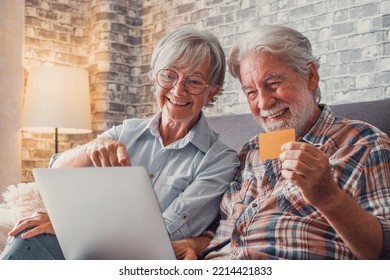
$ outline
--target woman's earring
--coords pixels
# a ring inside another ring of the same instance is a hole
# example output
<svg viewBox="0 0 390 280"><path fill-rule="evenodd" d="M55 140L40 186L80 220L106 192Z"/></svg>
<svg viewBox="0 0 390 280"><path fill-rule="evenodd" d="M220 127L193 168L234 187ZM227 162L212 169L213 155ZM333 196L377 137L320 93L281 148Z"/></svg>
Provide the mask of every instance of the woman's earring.
<svg viewBox="0 0 390 280"><path fill-rule="evenodd" d="M150 89L151 92L154 93L156 92L156 90L155 86L151 86Z"/></svg>

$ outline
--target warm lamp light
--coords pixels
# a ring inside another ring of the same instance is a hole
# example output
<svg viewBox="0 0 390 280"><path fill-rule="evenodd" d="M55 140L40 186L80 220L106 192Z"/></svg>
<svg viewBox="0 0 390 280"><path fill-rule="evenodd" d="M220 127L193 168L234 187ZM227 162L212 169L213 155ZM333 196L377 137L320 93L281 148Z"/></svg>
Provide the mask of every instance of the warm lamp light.
<svg viewBox="0 0 390 280"><path fill-rule="evenodd" d="M29 71L24 106L24 114L22 120L22 129L35 132L55 132L55 152L58 153L58 133L70 134L87 133L92 132L88 74L87 71L79 68L56 66L40 66Z"/></svg>

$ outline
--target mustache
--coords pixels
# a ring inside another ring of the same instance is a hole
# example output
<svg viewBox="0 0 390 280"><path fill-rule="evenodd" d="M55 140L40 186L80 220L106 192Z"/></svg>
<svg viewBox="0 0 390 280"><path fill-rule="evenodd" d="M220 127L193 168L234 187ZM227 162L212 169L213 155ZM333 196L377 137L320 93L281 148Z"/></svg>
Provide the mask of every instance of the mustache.
<svg viewBox="0 0 390 280"><path fill-rule="evenodd" d="M284 102L279 102L275 104L274 103L273 107L267 110L260 110L260 116L265 118L266 117L271 116L284 110L290 106Z"/></svg>

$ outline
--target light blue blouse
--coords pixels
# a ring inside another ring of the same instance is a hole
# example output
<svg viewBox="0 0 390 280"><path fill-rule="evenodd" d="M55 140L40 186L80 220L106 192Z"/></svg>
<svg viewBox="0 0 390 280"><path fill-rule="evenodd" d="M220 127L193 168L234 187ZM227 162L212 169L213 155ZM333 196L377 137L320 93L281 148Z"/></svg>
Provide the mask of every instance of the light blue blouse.
<svg viewBox="0 0 390 280"><path fill-rule="evenodd" d="M219 205L221 198L231 181L239 164L237 153L222 142L216 132L210 128L203 113L198 121L185 137L165 147L160 136L158 129L161 117L161 111L150 120L134 119L125 120L121 125L113 127L99 136L114 139L125 144L132 164L146 167L148 171L162 211L167 230L172 240L176 240L200 235L217 216L219 212Z"/></svg>

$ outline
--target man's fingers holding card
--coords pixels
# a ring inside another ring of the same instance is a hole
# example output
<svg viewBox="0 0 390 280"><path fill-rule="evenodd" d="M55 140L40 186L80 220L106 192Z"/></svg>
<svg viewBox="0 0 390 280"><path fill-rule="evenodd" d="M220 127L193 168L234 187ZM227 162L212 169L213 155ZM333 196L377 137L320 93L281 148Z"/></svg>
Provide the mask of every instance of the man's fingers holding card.
<svg viewBox="0 0 390 280"><path fill-rule="evenodd" d="M283 130L264 133L259 133L259 160L261 161L265 160L278 158L282 152L281 148L284 144L295 141L295 129L286 129L288 130Z"/></svg>

